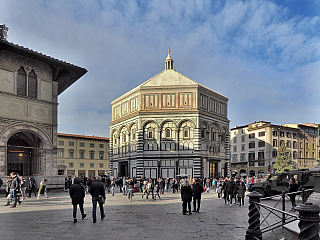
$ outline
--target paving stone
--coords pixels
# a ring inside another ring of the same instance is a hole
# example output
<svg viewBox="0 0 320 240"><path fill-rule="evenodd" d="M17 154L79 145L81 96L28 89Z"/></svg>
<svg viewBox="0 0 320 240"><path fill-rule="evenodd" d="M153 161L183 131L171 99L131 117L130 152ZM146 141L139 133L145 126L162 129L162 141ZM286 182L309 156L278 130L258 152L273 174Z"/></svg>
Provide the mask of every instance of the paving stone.
<svg viewBox="0 0 320 240"><path fill-rule="evenodd" d="M141 193L136 193L131 202L118 192L113 197L108 193L105 208L106 219L100 220L100 215L97 208L97 222L93 225L92 218L92 206L90 194L85 196L84 210L88 217L82 221L79 209L77 213L78 222L73 224L71 200L67 192L49 192L50 199L27 198L22 204L13 209L5 206L5 195L0 195L1 202L0 209L1 218L0 231L1 239L18 239L22 237L28 239L46 239L50 240L63 239L144 239L184 240L189 239L220 239L224 240L243 239L248 225L248 205L242 207L225 205L223 199L218 199L215 193L207 193L203 194L200 212L189 215L182 215L180 194L165 193L160 200L155 200L141 198ZM274 231L278 238L282 237L283 231L280 227ZM262 236L266 239L275 237L271 231ZM270 200L263 203L273 207L277 202ZM268 222L279 219L274 216L270 216ZM262 212L267 215L267 211Z"/></svg>

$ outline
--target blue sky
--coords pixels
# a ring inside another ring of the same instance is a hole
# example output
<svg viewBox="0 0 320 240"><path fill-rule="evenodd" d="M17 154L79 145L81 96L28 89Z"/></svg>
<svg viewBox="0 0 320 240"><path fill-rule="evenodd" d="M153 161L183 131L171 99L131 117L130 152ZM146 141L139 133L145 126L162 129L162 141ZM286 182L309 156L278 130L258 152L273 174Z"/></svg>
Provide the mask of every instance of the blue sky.
<svg viewBox="0 0 320 240"><path fill-rule="evenodd" d="M191 1L153 0L129 1L109 0L79 0L75 1L67 0L0 0L0 23L9 26L8 37L9 41L87 69L88 73L59 96L59 132L109 137L109 124L111 120L111 101L154 76L163 70L168 47L170 47L176 70L198 82L228 97L228 117L230 121L230 128L260 120L270 121L276 124L312 122L320 123L320 0L248 0L244 1L228 0L195 0Z"/></svg>

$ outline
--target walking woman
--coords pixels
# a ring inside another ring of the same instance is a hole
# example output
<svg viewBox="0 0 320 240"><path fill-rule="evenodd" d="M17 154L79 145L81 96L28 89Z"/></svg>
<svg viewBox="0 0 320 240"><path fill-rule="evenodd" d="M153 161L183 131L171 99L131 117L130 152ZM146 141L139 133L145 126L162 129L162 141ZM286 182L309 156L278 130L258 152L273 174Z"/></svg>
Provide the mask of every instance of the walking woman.
<svg viewBox="0 0 320 240"><path fill-rule="evenodd" d="M186 180L186 182L185 180L181 189L181 198L183 202L182 207L183 205L183 215L186 215L187 209L187 204L188 206L189 214L193 214L191 212L191 203L193 195L193 192L189 183L190 182Z"/></svg>
<svg viewBox="0 0 320 240"><path fill-rule="evenodd" d="M49 198L47 194L47 188L46 184L47 180L45 179L43 179L40 183L40 187L38 193L37 199L40 199L40 193L41 195L42 191L47 199Z"/></svg>

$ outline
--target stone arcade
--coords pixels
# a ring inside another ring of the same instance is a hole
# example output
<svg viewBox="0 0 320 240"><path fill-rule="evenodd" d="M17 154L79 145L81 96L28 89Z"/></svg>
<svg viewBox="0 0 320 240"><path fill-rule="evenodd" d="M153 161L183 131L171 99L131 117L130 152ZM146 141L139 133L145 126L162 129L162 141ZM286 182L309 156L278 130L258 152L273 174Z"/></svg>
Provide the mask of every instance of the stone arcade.
<svg viewBox="0 0 320 240"><path fill-rule="evenodd" d="M112 102L112 121L110 125L110 168L113 176L150 177L155 178L160 176L173 178L179 175L188 175L192 177L212 177L224 176L228 175L229 127L229 121L227 117L227 108L228 98L173 70L173 63L169 49L165 64L165 70Z"/></svg>
<svg viewBox="0 0 320 240"><path fill-rule="evenodd" d="M48 176L54 176L58 174L57 157L57 118L58 96L71 85L87 72L87 70L42 54L12 43L8 42L3 33L5 29L4 24L0 28L1 35L0 42L0 176L4 176L14 171L23 176L37 175Z"/></svg>

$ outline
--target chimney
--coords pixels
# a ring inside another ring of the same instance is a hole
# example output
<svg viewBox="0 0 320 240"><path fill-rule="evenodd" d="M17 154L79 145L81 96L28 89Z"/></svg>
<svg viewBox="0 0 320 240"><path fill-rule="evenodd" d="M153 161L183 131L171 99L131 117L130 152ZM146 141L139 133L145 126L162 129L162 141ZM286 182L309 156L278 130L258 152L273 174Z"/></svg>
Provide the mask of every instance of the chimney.
<svg viewBox="0 0 320 240"><path fill-rule="evenodd" d="M0 40L6 40L7 36L7 32L9 28L5 26L5 24L1 25L0 26Z"/></svg>

